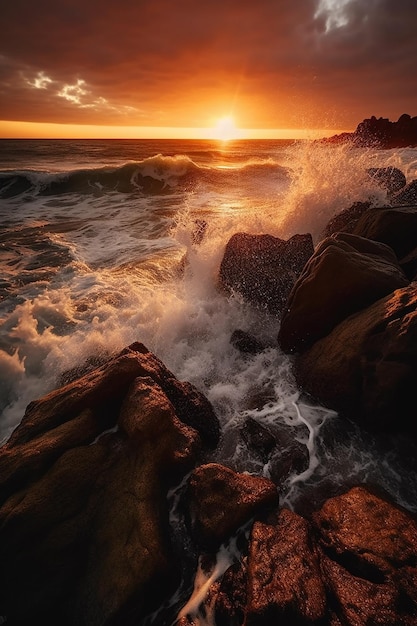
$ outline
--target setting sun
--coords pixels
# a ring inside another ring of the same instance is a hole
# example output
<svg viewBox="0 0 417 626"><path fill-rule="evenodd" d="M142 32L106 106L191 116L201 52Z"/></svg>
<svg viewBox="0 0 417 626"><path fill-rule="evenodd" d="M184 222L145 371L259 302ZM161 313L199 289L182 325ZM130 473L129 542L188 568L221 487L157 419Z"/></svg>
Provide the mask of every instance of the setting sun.
<svg viewBox="0 0 417 626"><path fill-rule="evenodd" d="M234 118L230 115L225 115L218 120L214 127L213 132L213 138L219 140L226 141L234 139L241 137L241 131L236 127Z"/></svg>

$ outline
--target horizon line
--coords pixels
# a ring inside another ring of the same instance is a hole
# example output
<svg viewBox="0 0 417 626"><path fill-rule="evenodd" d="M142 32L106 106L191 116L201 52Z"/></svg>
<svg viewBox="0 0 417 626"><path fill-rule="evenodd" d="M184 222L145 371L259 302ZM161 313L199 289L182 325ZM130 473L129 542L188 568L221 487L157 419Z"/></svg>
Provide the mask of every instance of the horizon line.
<svg viewBox="0 0 417 626"><path fill-rule="evenodd" d="M216 136L216 129L207 127L139 126L125 126L82 124L71 124L40 122L28 122L0 120L0 139L7 139L138 139L180 139L211 140L222 141L221 137ZM342 129L316 128L255 128L249 129L237 128L234 137L228 137L228 141L255 139L317 139L345 132L353 132Z"/></svg>

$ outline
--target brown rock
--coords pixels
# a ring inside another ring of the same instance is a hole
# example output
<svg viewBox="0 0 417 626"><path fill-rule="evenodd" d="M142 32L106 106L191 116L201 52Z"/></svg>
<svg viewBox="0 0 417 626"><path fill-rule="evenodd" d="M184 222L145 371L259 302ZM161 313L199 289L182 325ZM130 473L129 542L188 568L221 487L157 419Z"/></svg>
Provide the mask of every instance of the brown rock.
<svg viewBox="0 0 417 626"><path fill-rule="evenodd" d="M416 430L414 415L409 409L414 405L415 383L417 375L416 347L417 343L417 284L413 283L407 287L400 289L340 323L329 335L318 341L307 351L298 357L295 364L295 372L298 383L303 389L322 403L344 414L368 428L380 431L406 432L415 438Z"/></svg>
<svg viewBox="0 0 417 626"><path fill-rule="evenodd" d="M109 623L133 624L157 607L178 584L181 574L171 548L166 491L194 467L202 443L197 430L181 421L181 416L198 424L214 415L208 402L192 386L179 382L143 345L135 344L109 362L84 377L30 405L26 417L0 452L0 471L3 499L0 511L0 615L6 615L11 624L38 621L48 624L100 626Z"/></svg>
<svg viewBox="0 0 417 626"><path fill-rule="evenodd" d="M246 588L247 582L246 569L247 571L246 558L232 566L226 571L221 580L218 593L215 604L215 616L216 626L241 626L244 622L245 610L247 598Z"/></svg>
<svg viewBox="0 0 417 626"><path fill-rule="evenodd" d="M417 206L411 207L371 208L367 210L359 220L354 228L353 233L359 236L384 243L393 249L398 259L400 259L407 255L412 249L416 247L417 239Z"/></svg>
<svg viewBox="0 0 417 626"><path fill-rule="evenodd" d="M255 522L252 529L248 561L248 597L246 619L246 626L268 625L275 623L295 624L300 625L315 624L324 619L327 610L325 589L322 581L318 556L311 538L311 530L308 522L288 509L281 509L276 525Z"/></svg>
<svg viewBox="0 0 417 626"><path fill-rule="evenodd" d="M287 352L302 352L320 338L326 336L339 323L353 313L364 308L398 288L407 285L408 281L401 269L391 249L385 245L346 233L337 233L320 243L292 290L288 300L288 307L283 316L278 337L282 349Z"/></svg>
<svg viewBox="0 0 417 626"><path fill-rule="evenodd" d="M268 235L254 235L239 233L232 236L226 246L225 252L220 267L219 278L221 286L229 292L235 291L240 294L248 301L255 305L275 313L280 314L286 302L289 293L295 281L301 272L306 262L313 252L312 238L310 234L300 235L295 235L287 241Z"/></svg>
<svg viewBox="0 0 417 626"><path fill-rule="evenodd" d="M77 445L91 443L100 433L116 425L120 406L130 385L136 377L149 377L159 385L173 404L180 419L198 431L206 446L215 447L219 437L219 423L208 400L187 382L180 382L143 344L135 343L104 364L69 384L29 404L24 417L7 442L0 450L0 500L24 484L26 480L33 480L53 463L65 450Z"/></svg>
<svg viewBox="0 0 417 626"><path fill-rule="evenodd" d="M276 486L268 479L247 474L239 474L228 468L218 464L212 463L194 469L189 481L189 499L190 517L192 521L192 531L196 542L206 550L216 550L219 546L223 542L255 515L266 509L276 506L279 498Z"/></svg>
<svg viewBox="0 0 417 626"><path fill-rule="evenodd" d="M323 572L330 591L336 598L342 623L354 624L409 625L416 624L417 606L417 523L408 513L363 487L355 487L345 494L328 500L319 512L312 516L319 534L319 542L326 556L322 558Z"/></svg>

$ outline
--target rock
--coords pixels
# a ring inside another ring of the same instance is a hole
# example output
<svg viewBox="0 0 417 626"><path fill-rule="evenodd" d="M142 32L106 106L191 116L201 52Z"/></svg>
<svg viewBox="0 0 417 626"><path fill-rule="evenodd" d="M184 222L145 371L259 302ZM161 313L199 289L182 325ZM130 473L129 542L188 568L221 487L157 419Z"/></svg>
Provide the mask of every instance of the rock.
<svg viewBox="0 0 417 626"><path fill-rule="evenodd" d="M312 541L310 526L308 522L296 514L286 509L281 509L276 524L254 523L251 533L248 560L247 604L245 625L250 626L270 625L274 623L297 624L321 624L327 612L326 593L321 574L318 556Z"/></svg>
<svg viewBox="0 0 417 626"><path fill-rule="evenodd" d="M415 625L417 612L417 523L409 514L361 485L344 494L328 500L319 512L313 514L313 521L318 533L320 547L324 554L321 560L326 586L337 602L336 610L343 624Z"/></svg>
<svg viewBox="0 0 417 626"><path fill-rule="evenodd" d="M339 323L353 313L364 308L398 288L406 286L408 282L392 251L388 246L346 233L336 233L319 244L293 288L288 300L288 306L282 318L278 339L280 345L285 352L301 352L326 335Z"/></svg>
<svg viewBox="0 0 417 626"><path fill-rule="evenodd" d="M399 259L405 257L410 251L416 247L417 239L417 206L412 207L369 208L359 220L354 228L353 233L359 236L384 243L392 248Z"/></svg>
<svg viewBox="0 0 417 626"><path fill-rule="evenodd" d="M241 352L243 353L255 355L261 353L265 348L264 344L248 333L242 330L238 329L232 333L230 341L233 346Z"/></svg>
<svg viewBox="0 0 417 626"><path fill-rule="evenodd" d="M253 418L249 417L245 421L240 431L241 436L245 444L251 451L255 452L256 456L263 462L266 463L272 451L277 443L275 437L263 426Z"/></svg>
<svg viewBox="0 0 417 626"><path fill-rule="evenodd" d="M268 479L247 474L239 474L228 468L215 463L211 463L196 468L191 475L188 488L189 507L192 533L197 544L207 550L215 550L226 540L257 513L277 505L279 498L276 486Z"/></svg>
<svg viewBox="0 0 417 626"><path fill-rule="evenodd" d="M136 623L165 599L177 586L181 577L181 569L172 554L167 497L168 489L193 468L200 453L202 441L206 441L204 427L199 436L198 429L204 420L212 420L211 432L219 428L209 402L191 386L176 380L160 361L141 344L133 344L113 359L83 377L29 405L26 415L9 440L0 450L1 501L0 512L0 615L6 615L9 623L26 623L33 621L49 624L100 626L111 623Z"/></svg>
<svg viewBox="0 0 417 626"><path fill-rule="evenodd" d="M417 373L416 347L417 343L417 283L412 283L407 287L399 289L365 309L343 321L328 335L315 343L309 350L298 356L295 363L295 373L298 384L321 403L332 408L368 429L380 432L404 432L415 438L416 430L414 413L409 410L415 403L415 384Z"/></svg>
<svg viewBox="0 0 417 626"><path fill-rule="evenodd" d="M295 235L287 241L268 235L254 235L239 233L232 236L228 242L221 262L219 276L220 285L228 292L237 292L246 300L254 305L276 314L280 314L295 281L301 272L306 262L313 252L312 238L310 234L300 235Z"/></svg>
<svg viewBox="0 0 417 626"><path fill-rule="evenodd" d="M247 600L246 583L247 585L246 564L246 558L229 567L222 578L215 604L215 620L216 626L240 626L244 623L245 609Z"/></svg>
<svg viewBox="0 0 417 626"><path fill-rule="evenodd" d="M355 202L354 204L337 214L329 221L324 230L321 238L323 239L330 236L335 233L340 232L345 232L352 233L359 219L366 210L370 207L371 203L369 202Z"/></svg>
<svg viewBox="0 0 417 626"><path fill-rule="evenodd" d="M412 117L407 114L402 114L399 118L397 122L392 122L386 118L377 118L373 116L360 122L353 133L344 133L322 140L323 142L338 143L352 142L356 146L369 146L388 149L396 147L417 146L417 117Z"/></svg>
<svg viewBox="0 0 417 626"><path fill-rule="evenodd" d="M391 195L402 189L407 184L406 178L403 172L397 168L392 166L387 167L382 167L368 168L367 172L371 179L379 185L383 189L387 191L387 195Z"/></svg>
<svg viewBox="0 0 417 626"><path fill-rule="evenodd" d="M215 622L219 626L254 626L278 623L306 626L357 626L378 624L382 626L415 626L417 611L417 520L383 494L379 494L363 484L329 499L307 519L285 508L275 510L255 521L239 561L235 562L207 591L201 614L212 618L213 605ZM214 570L210 565L208 574Z"/></svg>
<svg viewBox="0 0 417 626"><path fill-rule="evenodd" d="M417 205L417 180L413 180L402 189L393 195L391 199L391 203L393 206L406 205Z"/></svg>

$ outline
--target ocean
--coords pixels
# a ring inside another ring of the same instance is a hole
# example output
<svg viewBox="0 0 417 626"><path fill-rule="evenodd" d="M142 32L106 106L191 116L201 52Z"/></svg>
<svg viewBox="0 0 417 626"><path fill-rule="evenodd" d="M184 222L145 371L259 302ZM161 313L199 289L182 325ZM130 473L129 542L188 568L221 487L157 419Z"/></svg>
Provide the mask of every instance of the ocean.
<svg viewBox="0 0 417 626"><path fill-rule="evenodd" d="M417 510L417 479L395 446L368 435L302 394L293 379L291 358L277 347L279 319L242 301L238 294L227 295L218 288L218 271L226 243L235 232L266 233L286 239L297 233L311 233L316 244L329 218L355 202L369 199L382 206L387 202L385 194L366 174L367 167L398 166L410 181L417 177L417 149L376 150L306 141L271 141L85 140L0 140L0 444L4 443L20 421L28 403L64 383L68 372L88 362L95 363L137 340L154 352L179 379L190 381L210 399L222 425L222 440L212 459L236 470L270 477L273 470L249 449L240 435L243 425L250 417L284 437L288 445L302 446L308 458L305 468L290 472L281 488L281 502L297 510L359 482L371 482L384 488L410 510ZM229 341L235 329L247 331L267 346L259 355L242 355ZM201 241L195 236L200 224L205 226Z"/></svg>

